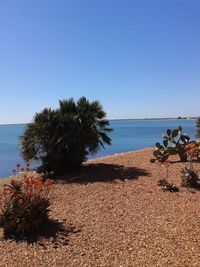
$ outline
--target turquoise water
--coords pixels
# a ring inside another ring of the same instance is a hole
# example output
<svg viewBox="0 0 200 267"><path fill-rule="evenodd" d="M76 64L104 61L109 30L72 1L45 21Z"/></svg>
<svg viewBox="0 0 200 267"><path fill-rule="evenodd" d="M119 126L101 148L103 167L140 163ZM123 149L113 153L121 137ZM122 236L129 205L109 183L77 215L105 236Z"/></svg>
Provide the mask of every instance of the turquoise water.
<svg viewBox="0 0 200 267"><path fill-rule="evenodd" d="M100 157L117 153L126 152L132 150L140 149L146 147L153 147L156 141L162 141L162 134L165 132L166 128L174 128L180 125L183 127L183 132L189 134L193 139L195 136L195 120L121 120L111 121L110 120L111 126L114 130L110 135L112 139L112 146L106 146L106 148L99 151L94 157ZM16 125L0 125L0 177L8 176L12 174L12 170L18 162L23 163L22 159L19 152L20 138L24 130L25 126L24 124L20 124Z"/></svg>

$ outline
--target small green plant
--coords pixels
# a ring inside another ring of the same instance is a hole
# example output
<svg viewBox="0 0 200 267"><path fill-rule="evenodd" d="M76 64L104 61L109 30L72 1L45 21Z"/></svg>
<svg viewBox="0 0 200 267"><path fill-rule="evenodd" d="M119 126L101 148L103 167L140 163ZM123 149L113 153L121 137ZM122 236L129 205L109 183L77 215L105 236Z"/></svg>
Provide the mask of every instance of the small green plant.
<svg viewBox="0 0 200 267"><path fill-rule="evenodd" d="M199 186L198 182L199 180L198 175L198 171L193 168L193 161L192 163L193 158L198 157L199 153L199 149L193 145L191 144L186 147L186 151L188 158L188 166L181 170L182 175L181 176L181 185L184 187L197 187Z"/></svg>
<svg viewBox="0 0 200 267"><path fill-rule="evenodd" d="M173 184L174 183L170 183L165 179L161 179L160 181L159 179L158 185L162 187L163 191L176 192L180 191L178 190L180 189Z"/></svg>
<svg viewBox="0 0 200 267"><path fill-rule="evenodd" d="M199 181L198 175L198 171L187 167L185 167L185 168L181 170L182 175L181 176L181 181L182 179L181 186L186 187L198 187L198 179Z"/></svg>
<svg viewBox="0 0 200 267"><path fill-rule="evenodd" d="M164 179L160 179L158 182L158 185L162 187L163 191L176 192L180 191L179 190L178 187L177 187L172 183L171 183L168 181L169 177L169 167L171 162L167 160L164 162L160 163L160 164L165 166L165 173L167 173L163 176L165 177Z"/></svg>
<svg viewBox="0 0 200 267"><path fill-rule="evenodd" d="M182 134L182 128L180 125L178 128L171 130L172 129L167 129L166 134L163 135L163 139L162 146L159 142L155 144L156 148L153 154L155 158L150 160L152 163L156 161L162 162L166 161L169 157L170 155L174 155L178 154L181 162L185 162L189 159L187 159L187 154L185 149L188 144L196 144L196 142L194 141L190 141L190 137L185 134Z"/></svg>
<svg viewBox="0 0 200 267"><path fill-rule="evenodd" d="M48 221L49 217L50 206L51 202L48 196L49 192L52 188L52 180L48 179L45 182L40 175L34 176L29 173L25 173L23 178L20 180L14 179L9 183L4 185L3 194L3 198L2 209L0 215L0 226L3 227L5 237L12 236L23 236L33 231L38 230L44 223Z"/></svg>

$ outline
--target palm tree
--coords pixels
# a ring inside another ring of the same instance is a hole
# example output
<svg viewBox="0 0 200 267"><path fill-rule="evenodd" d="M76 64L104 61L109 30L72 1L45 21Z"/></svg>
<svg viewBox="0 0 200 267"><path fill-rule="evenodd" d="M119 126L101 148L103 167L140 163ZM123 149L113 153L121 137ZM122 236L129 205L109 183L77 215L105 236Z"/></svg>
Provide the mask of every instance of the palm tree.
<svg viewBox="0 0 200 267"><path fill-rule="evenodd" d="M35 159L41 161L42 165L39 169L48 173L61 174L65 173L68 169L80 167L83 161L87 158L88 154L95 153L106 144L111 145L111 138L106 134L113 130L109 127L109 121L105 119L106 115L99 101L89 102L85 97L81 97L76 103L71 97L71 99L59 101L59 108L55 110L45 108L42 112L35 115L32 123L28 125L21 139L22 140L21 151L25 160L30 160Z"/></svg>

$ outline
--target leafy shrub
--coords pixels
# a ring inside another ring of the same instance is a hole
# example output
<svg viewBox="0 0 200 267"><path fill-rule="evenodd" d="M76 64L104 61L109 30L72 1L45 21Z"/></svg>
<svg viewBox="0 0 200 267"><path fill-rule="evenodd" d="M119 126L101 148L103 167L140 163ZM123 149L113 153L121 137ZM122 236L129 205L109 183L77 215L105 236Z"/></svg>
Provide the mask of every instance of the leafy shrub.
<svg viewBox="0 0 200 267"><path fill-rule="evenodd" d="M199 152L199 147L197 143L194 141L190 141L190 137L184 134L182 134L182 128L180 125L178 128L171 130L172 129L167 129L166 134L163 135L163 139L162 146L160 143L156 143L156 148L153 154L156 157L153 159L151 159L151 162L159 161L162 162L166 161L169 157L170 155L174 155L178 154L181 162L185 162L188 160L187 155L187 151L186 149L188 145L194 145Z"/></svg>
<svg viewBox="0 0 200 267"><path fill-rule="evenodd" d="M176 192L180 191L178 190L180 189L173 184L174 183L170 183L165 179L161 179L160 181L159 179L158 185L162 187L163 191Z"/></svg>
<svg viewBox="0 0 200 267"><path fill-rule="evenodd" d="M60 107L55 110L45 108L42 112L38 113L34 116L33 123L28 125L22 137L22 142L21 151L25 161L33 159L38 160L43 164L39 169L39 171L50 174L59 175L64 174L67 170L80 167L82 163L87 157L89 153L95 153L106 144L111 145L111 139L106 134L113 130L107 126L109 126L109 121L105 119L106 114L103 109L100 103L96 101L90 103L85 97L81 97L76 103L73 99L59 101Z"/></svg>
<svg viewBox="0 0 200 267"><path fill-rule="evenodd" d="M52 180L48 179L45 182L39 174L36 178L30 173L26 173L22 180L12 179L10 183L4 185L3 194L3 205L2 210L0 216L0 226L3 227L5 237L6 236L22 236L32 231L38 230L42 224L48 221L49 215L50 200L48 196L49 192L52 188Z"/></svg>

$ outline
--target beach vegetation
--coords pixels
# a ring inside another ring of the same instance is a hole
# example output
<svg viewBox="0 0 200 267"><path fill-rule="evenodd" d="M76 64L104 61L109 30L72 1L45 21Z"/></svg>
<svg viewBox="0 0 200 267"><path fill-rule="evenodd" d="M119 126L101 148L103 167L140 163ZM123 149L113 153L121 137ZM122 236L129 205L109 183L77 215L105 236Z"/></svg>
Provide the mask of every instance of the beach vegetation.
<svg viewBox="0 0 200 267"><path fill-rule="evenodd" d="M4 185L2 194L1 205L2 207L0 215L0 227L2 227L4 232L4 236L7 237L11 236L20 237L38 230L43 225L49 220L50 204L49 192L52 188L53 181L49 179L43 180L42 176L38 175L34 175L34 176L30 173L25 173L22 179L13 179L8 183Z"/></svg>
<svg viewBox="0 0 200 267"><path fill-rule="evenodd" d="M159 180L158 183L159 186L161 186L163 191L176 192L180 191L179 190L179 188L175 186L172 182L169 182L169 170L171 162L172 161L167 160L161 163L160 164L160 165L164 165L165 167L165 173L164 178Z"/></svg>
<svg viewBox="0 0 200 267"><path fill-rule="evenodd" d="M179 188L172 183L168 182L166 179L162 179L158 181L158 185L161 186L163 191L176 192L180 191L179 190Z"/></svg>
<svg viewBox="0 0 200 267"><path fill-rule="evenodd" d="M61 175L66 173L70 169L79 168L89 154L95 154L100 148L104 148L104 144L111 145L111 139L108 135L112 130L109 126L109 121L105 118L106 116L102 106L99 101L90 102L85 97L81 97L76 103L73 98L59 101L59 108L56 109L46 108L39 113L36 113L33 119L33 123L28 124L22 137L21 138L21 151L25 161L34 160L39 160L41 166L37 169L41 172L53 175Z"/></svg>
<svg viewBox="0 0 200 267"><path fill-rule="evenodd" d="M181 186L184 187L198 187L198 183L199 179L198 175L198 171L190 167L185 167L185 168L181 170Z"/></svg>
<svg viewBox="0 0 200 267"><path fill-rule="evenodd" d="M197 118L196 123L196 137L197 141L199 141L200 143L200 118Z"/></svg>
<svg viewBox="0 0 200 267"><path fill-rule="evenodd" d="M171 129L167 129L166 134L163 135L163 141L161 145L158 141L155 145L156 146L155 150L153 154L155 158L150 160L153 162L157 161L162 162L166 161L169 157L171 155L178 155L180 159L181 162L187 162L188 160L188 156L187 152L191 150L196 150L196 154L198 158L199 150L199 145L195 142L197 141L191 141L189 136L185 134L182 133L182 127L180 126L172 130Z"/></svg>
<svg viewBox="0 0 200 267"><path fill-rule="evenodd" d="M192 146L191 148L187 150L188 160L187 166L181 170L181 186L184 187L197 187L195 188L199 187L199 183L198 171L194 169L192 160L196 155L196 150L192 149Z"/></svg>

